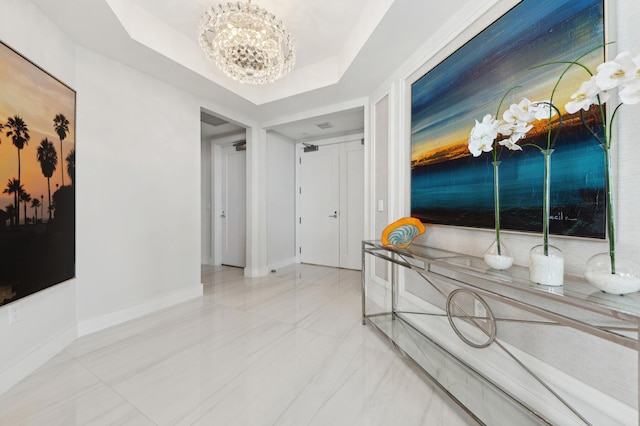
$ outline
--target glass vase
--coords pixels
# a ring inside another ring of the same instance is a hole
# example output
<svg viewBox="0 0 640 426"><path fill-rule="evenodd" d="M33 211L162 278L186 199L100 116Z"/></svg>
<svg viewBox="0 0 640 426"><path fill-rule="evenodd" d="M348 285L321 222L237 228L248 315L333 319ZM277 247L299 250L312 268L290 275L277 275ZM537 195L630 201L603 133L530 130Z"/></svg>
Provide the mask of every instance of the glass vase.
<svg viewBox="0 0 640 426"><path fill-rule="evenodd" d="M494 161L492 164L493 168L494 200L494 230L496 238L484 254L484 261L490 268L498 270L504 270L510 268L513 263L513 258L501 239L500 238L500 208L499 185L499 169L500 161Z"/></svg>
<svg viewBox="0 0 640 426"><path fill-rule="evenodd" d="M560 249L550 245L546 246L543 244L534 247L530 250L529 257L529 270L530 280L538 284L550 286L562 286L564 277L564 258Z"/></svg>
<svg viewBox="0 0 640 426"><path fill-rule="evenodd" d="M551 180L550 176L551 168L551 156L554 151L553 148L541 151L544 158L543 202L543 213L542 222L543 244L535 246L530 250L529 257L529 268L530 280L538 284L550 286L562 286L564 277L564 258L561 250L553 246L549 245L549 226L551 199Z"/></svg>
<svg viewBox="0 0 640 426"><path fill-rule="evenodd" d="M513 258L510 253L510 252L502 241L495 240L484 254L484 261L490 268L498 270L505 270L511 267L513 263Z"/></svg>
<svg viewBox="0 0 640 426"><path fill-rule="evenodd" d="M640 290L640 266L632 260L623 255L617 254L615 258L615 272L612 274L612 262L610 253L606 252L595 255L588 260L585 273L585 277L593 286L606 293L622 295L632 293Z"/></svg>

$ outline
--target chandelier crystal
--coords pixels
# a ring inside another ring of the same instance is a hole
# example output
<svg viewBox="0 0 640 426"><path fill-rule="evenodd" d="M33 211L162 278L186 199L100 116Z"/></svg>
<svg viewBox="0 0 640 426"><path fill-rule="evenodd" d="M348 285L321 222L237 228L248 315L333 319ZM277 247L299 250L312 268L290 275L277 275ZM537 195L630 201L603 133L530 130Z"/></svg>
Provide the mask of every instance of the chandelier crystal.
<svg viewBox="0 0 640 426"><path fill-rule="evenodd" d="M248 3L236 2L216 5L207 10L202 17L199 28L199 43L208 58L214 61L225 74L237 81L255 85L270 83L286 75L295 65L295 42L293 37L276 17L268 11L252 4Z"/></svg>

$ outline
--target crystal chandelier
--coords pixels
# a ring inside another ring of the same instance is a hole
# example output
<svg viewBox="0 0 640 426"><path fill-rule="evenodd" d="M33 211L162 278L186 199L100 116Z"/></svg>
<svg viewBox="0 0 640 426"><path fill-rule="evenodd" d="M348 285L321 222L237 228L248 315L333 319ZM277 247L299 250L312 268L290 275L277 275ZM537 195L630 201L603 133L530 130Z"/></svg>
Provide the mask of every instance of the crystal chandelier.
<svg viewBox="0 0 640 426"><path fill-rule="evenodd" d="M214 60L217 65L226 75L242 83L257 84L270 83L282 77L292 69L295 63L295 41L280 20L266 10L252 4L241 2L226 3L211 7L202 17L199 28L199 43L208 58Z"/></svg>

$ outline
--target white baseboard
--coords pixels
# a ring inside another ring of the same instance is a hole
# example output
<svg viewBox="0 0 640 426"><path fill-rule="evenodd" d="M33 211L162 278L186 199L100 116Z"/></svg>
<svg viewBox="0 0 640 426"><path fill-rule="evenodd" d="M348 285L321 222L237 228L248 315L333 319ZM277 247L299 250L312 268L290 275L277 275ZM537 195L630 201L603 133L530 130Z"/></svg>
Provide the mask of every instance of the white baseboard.
<svg viewBox="0 0 640 426"><path fill-rule="evenodd" d="M77 338L77 330L75 326L71 326L60 333L53 338L31 352L27 354L19 361L4 371L0 372L0 396L60 352Z"/></svg>
<svg viewBox="0 0 640 426"><path fill-rule="evenodd" d="M295 257L294 257L287 259L277 262L274 263L269 266L269 271L276 270L280 269L293 264L297 263Z"/></svg>
<svg viewBox="0 0 640 426"><path fill-rule="evenodd" d="M268 267L260 268L251 268L245 267L244 270L244 276L250 278L259 277L267 276L270 270Z"/></svg>
<svg viewBox="0 0 640 426"><path fill-rule="evenodd" d="M78 323L78 338L124 322L152 313L156 311L203 295L203 285L200 283L189 288L173 292L143 303L87 320Z"/></svg>

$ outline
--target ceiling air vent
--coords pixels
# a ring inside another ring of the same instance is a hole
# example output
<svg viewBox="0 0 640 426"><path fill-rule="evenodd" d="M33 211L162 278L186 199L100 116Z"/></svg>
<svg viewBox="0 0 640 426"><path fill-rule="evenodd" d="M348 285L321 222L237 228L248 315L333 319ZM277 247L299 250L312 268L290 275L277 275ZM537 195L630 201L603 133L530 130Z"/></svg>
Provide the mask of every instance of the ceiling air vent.
<svg viewBox="0 0 640 426"><path fill-rule="evenodd" d="M335 127L334 126L332 123L328 122L322 122L324 123L320 123L316 124L317 127L323 130L331 128Z"/></svg>

